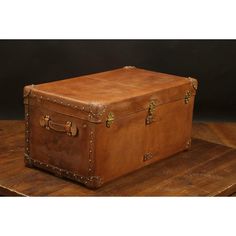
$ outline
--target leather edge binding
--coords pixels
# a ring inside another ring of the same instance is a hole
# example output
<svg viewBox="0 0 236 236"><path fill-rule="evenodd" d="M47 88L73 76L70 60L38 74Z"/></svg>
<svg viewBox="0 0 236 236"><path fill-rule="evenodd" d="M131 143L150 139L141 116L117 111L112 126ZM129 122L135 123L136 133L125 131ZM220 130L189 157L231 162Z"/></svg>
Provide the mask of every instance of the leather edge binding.
<svg viewBox="0 0 236 236"><path fill-rule="evenodd" d="M25 86L24 88L24 92L23 99L24 97L25 114L25 156L29 157L27 159L27 161L25 157L25 164L30 167L31 165L32 167L31 159L29 158L30 152L30 134L29 123L30 119L29 110L29 96L31 92L31 90L30 86ZM32 86L33 88L33 85Z"/></svg>
<svg viewBox="0 0 236 236"><path fill-rule="evenodd" d="M106 106L101 104L88 104L90 105L79 104L78 102L72 101L68 101L64 99L60 98L54 98L46 94L41 94L36 90L34 88L33 92L31 89L28 93L29 86L26 86L24 90L24 97L29 96L29 95L33 98L40 100L49 101L47 102L55 103L62 106L72 108L73 110L77 110L88 113L87 118L88 121L94 123L99 123L103 122L103 116L106 111Z"/></svg>
<svg viewBox="0 0 236 236"><path fill-rule="evenodd" d="M47 164L43 162L30 158L29 155L25 154L25 165L28 167L36 167L44 170L54 174L54 175L58 177L62 177L70 179L77 182L85 185L89 188L94 189L99 188L103 183L102 178L99 176L86 176L80 175L74 172L69 171L52 165Z"/></svg>

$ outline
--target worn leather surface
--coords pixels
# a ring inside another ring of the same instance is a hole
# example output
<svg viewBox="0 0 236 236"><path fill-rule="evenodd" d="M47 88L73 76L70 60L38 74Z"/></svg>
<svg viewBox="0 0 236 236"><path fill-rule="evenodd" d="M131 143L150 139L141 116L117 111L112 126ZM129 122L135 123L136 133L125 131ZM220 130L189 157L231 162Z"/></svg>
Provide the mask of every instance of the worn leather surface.
<svg viewBox="0 0 236 236"><path fill-rule="evenodd" d="M105 181L110 180L133 170L152 163L166 157L173 155L173 154L187 149L187 144L191 136L191 124L192 116L193 98L190 103L186 105L182 100L162 105L157 108L154 122L149 125L145 125L146 111L139 112L127 117L118 120L108 129L102 124L97 124L96 153L96 165L97 175L102 176ZM143 162L143 156L149 152L154 156L149 160Z"/></svg>
<svg viewBox="0 0 236 236"><path fill-rule="evenodd" d="M193 86L193 82L197 85L196 80L135 68L129 67L106 72L38 85L24 87L26 109L29 115L27 119L29 124L27 129L29 141L26 145L29 158L39 161L38 167L43 166L46 170L48 165L57 167L62 176L77 180L90 187L97 187L111 180L181 151L188 149L190 144L193 105L196 90ZM55 122L63 126L67 121L75 123L79 132L75 137L68 136L66 133L40 127L40 118L47 115ZM145 122L148 112L150 101L155 101L157 106L154 115L154 121L148 126ZM98 177L99 181L87 184L87 180L80 181L77 177L73 178L73 173L80 176L91 177ZM110 111L114 114L114 120L110 128L106 127L106 119ZM191 94L188 103L184 102L187 90ZM148 154L148 159L144 160L145 154ZM47 169L52 172L52 167ZM66 175L67 170L71 175Z"/></svg>
<svg viewBox="0 0 236 236"><path fill-rule="evenodd" d="M35 88L40 91L46 92L53 95L60 96L66 99L74 99L79 102L84 103L105 104L109 104L122 101L134 97L138 97L166 89L170 89L170 88L183 85L187 83L185 78L146 70L137 68L122 68L116 70L78 77L44 84L36 85Z"/></svg>

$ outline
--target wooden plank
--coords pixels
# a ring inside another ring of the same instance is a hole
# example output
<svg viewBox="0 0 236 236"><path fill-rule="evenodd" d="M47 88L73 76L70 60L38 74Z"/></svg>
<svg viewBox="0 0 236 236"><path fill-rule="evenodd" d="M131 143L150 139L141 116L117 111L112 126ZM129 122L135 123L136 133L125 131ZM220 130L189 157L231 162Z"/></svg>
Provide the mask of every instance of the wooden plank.
<svg viewBox="0 0 236 236"><path fill-rule="evenodd" d="M8 188L4 186L0 185L0 196L27 196L14 190Z"/></svg>
<svg viewBox="0 0 236 236"><path fill-rule="evenodd" d="M235 150L230 150L204 163L202 163L185 172L185 173L174 176L172 178L165 181L161 184L156 187L157 192L162 195L177 195L184 196L189 195L193 196L200 195L206 196L205 195L213 196L220 195L229 195L235 192L236 166L236 154Z"/></svg>
<svg viewBox="0 0 236 236"><path fill-rule="evenodd" d="M97 190L90 190L76 183L63 179L58 178L45 172L35 169L26 168L23 161L24 145L24 131L23 122L13 121L12 123L8 121L0 122L0 135L1 139L0 148L0 195L7 195L15 196L19 195L26 196L199 196L232 195L236 190L236 150L228 147L196 139L193 139L191 151L183 152L137 171L114 181Z"/></svg>
<svg viewBox="0 0 236 236"><path fill-rule="evenodd" d="M215 143L220 144L234 148L236 148L236 122L195 122L193 123L192 136L195 138L203 139L204 140Z"/></svg>

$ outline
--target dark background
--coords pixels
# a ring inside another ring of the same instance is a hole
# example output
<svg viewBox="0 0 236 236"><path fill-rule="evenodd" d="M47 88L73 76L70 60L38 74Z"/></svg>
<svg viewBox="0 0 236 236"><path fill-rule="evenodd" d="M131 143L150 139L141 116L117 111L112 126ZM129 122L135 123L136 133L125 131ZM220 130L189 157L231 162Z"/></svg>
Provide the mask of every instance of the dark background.
<svg viewBox="0 0 236 236"><path fill-rule="evenodd" d="M203 120L236 120L236 41L218 40L0 40L0 119L22 119L24 114L22 94L24 85L53 81L91 73L104 71L130 65L156 71L185 76L190 76L198 79L199 83L199 87L196 99L194 115L194 119Z"/></svg>

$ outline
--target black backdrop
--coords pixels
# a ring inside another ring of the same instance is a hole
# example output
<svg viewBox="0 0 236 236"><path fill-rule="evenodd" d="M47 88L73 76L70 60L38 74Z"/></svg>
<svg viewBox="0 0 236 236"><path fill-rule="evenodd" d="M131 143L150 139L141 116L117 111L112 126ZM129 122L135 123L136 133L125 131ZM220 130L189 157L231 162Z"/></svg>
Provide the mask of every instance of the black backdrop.
<svg viewBox="0 0 236 236"><path fill-rule="evenodd" d="M0 40L0 119L16 119L23 118L22 91L24 85L33 84L58 80L80 75L104 71L128 65L134 65L141 68L185 76L189 76L197 78L199 82L199 88L196 100L194 115L194 119L231 120L236 120L236 41L203 40Z"/></svg>

